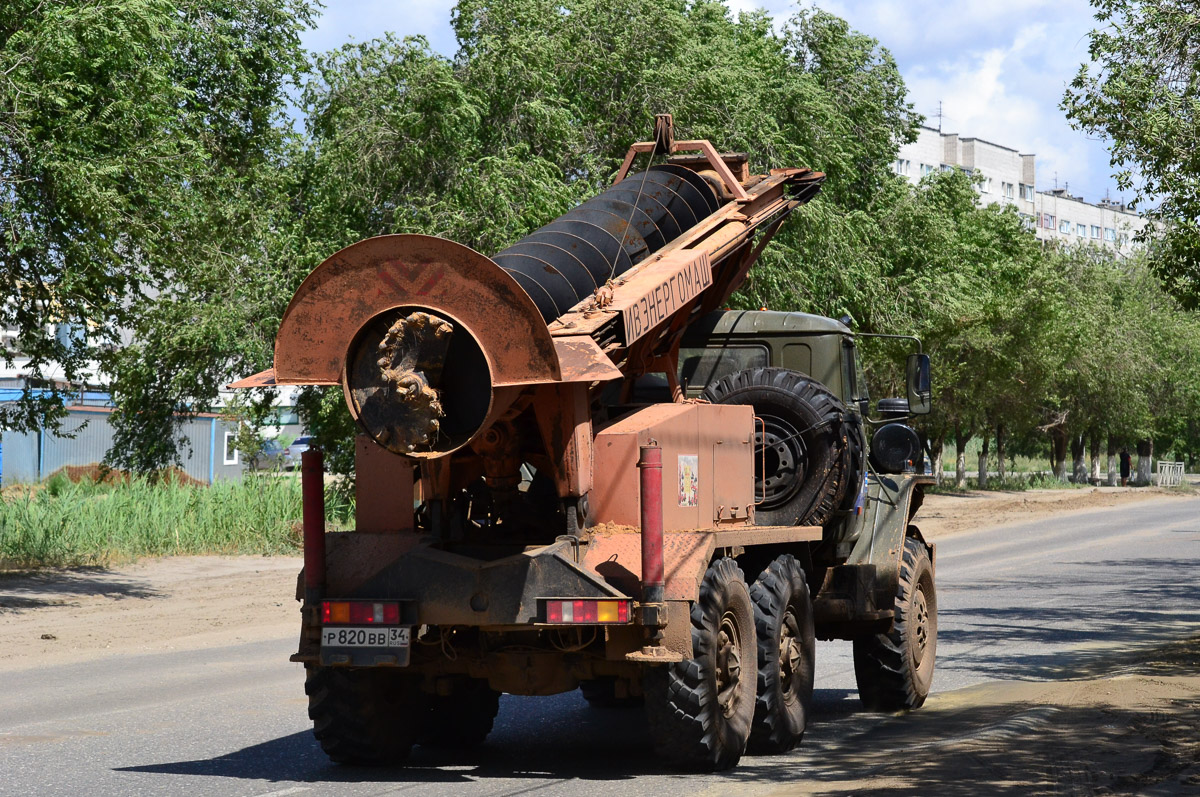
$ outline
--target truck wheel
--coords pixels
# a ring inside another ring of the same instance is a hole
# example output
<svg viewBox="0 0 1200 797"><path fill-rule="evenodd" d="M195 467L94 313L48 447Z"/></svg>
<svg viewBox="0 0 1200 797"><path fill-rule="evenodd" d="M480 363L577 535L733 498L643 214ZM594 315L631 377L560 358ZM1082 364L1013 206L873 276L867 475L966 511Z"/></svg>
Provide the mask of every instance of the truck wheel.
<svg viewBox="0 0 1200 797"><path fill-rule="evenodd" d="M428 696L421 692L417 682L411 677L391 670L336 668L309 665L306 670L305 691L309 698L309 715L314 724L314 734L324 751L334 763L368 765L395 763L407 758L428 707Z"/></svg>
<svg viewBox="0 0 1200 797"><path fill-rule="evenodd" d="M775 559L750 588L749 593L754 604L758 655L757 696L754 719L748 749L758 754L787 752L799 744L805 731L813 694L815 653L815 635L812 605L804 571L789 553Z"/></svg>
<svg viewBox="0 0 1200 797"><path fill-rule="evenodd" d="M591 706L603 708L622 708L642 705L644 701L641 695L626 695L622 697L616 697L616 679L612 677L605 677L580 682L580 690L584 698Z"/></svg>
<svg viewBox="0 0 1200 797"><path fill-rule="evenodd" d="M647 668L644 685L647 718L659 755L688 768L707 770L727 769L737 764L746 747L754 714L756 643L752 605L742 572L733 558L716 559L704 575L698 598L691 608L691 630L694 659L674 664Z"/></svg>
<svg viewBox="0 0 1200 797"><path fill-rule="evenodd" d="M910 537L905 540L895 603L895 618L891 632L853 640L853 647L856 679L861 701L869 711L896 711L917 708L923 704L930 690L935 664L937 633L936 595L932 567L926 548L919 540Z"/></svg>
<svg viewBox="0 0 1200 797"><path fill-rule="evenodd" d="M430 698L431 710L427 721L418 738L418 744L452 748L469 748L481 745L492 729L498 710L500 693L490 688L485 680L469 679L459 683L452 694L445 696L434 696Z"/></svg>
<svg viewBox="0 0 1200 797"><path fill-rule="evenodd" d="M756 499L755 522L759 525L822 525L841 507L854 469L844 425L845 407L825 386L801 373L781 368L754 368L729 375L706 387L702 397L714 403L751 405L764 426L756 431Z"/></svg>

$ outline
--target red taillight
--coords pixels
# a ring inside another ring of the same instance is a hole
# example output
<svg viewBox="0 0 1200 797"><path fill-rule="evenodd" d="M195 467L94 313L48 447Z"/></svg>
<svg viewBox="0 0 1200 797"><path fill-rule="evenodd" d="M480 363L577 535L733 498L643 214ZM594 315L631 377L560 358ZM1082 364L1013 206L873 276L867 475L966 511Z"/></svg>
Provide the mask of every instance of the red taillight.
<svg viewBox="0 0 1200 797"><path fill-rule="evenodd" d="M586 623L593 623L597 621L597 609L595 601L585 600L576 600L573 605L575 622Z"/></svg>
<svg viewBox="0 0 1200 797"><path fill-rule="evenodd" d="M594 624L627 623L630 618L630 602L626 600L545 600L545 622L551 624Z"/></svg>
<svg viewBox="0 0 1200 797"><path fill-rule="evenodd" d="M322 624L379 625L400 625L399 603L393 602L350 601L322 601Z"/></svg>

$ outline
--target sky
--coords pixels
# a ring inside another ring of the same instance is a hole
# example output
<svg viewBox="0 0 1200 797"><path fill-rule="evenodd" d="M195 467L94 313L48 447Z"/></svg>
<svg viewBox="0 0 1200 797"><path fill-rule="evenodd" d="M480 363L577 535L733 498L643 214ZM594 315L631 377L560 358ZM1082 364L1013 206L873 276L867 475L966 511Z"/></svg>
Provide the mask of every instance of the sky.
<svg viewBox="0 0 1200 797"><path fill-rule="evenodd" d="M1087 58L1088 32L1096 25L1087 0L817 0L817 6L845 18L853 28L875 38L893 54L901 70L915 109L936 129L940 102L942 131L976 138L1037 155L1037 190L1067 187L1072 194L1094 203L1107 194L1120 199L1104 144L1070 128L1059 106L1065 87ZM390 30L400 35L424 35L436 51L451 56L457 48L449 23L452 0L326 0L327 8L303 41L310 50L329 50L349 40L366 41ZM795 12L795 0L725 0L734 12L764 7L779 23Z"/></svg>

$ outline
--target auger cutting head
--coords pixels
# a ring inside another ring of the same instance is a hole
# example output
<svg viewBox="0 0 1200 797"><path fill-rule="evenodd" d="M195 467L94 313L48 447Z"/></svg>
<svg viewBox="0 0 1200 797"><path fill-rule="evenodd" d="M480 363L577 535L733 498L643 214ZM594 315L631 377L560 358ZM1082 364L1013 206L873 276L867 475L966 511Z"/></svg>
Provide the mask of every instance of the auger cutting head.
<svg viewBox="0 0 1200 797"><path fill-rule="evenodd" d="M492 260L464 246L426 235L381 236L356 243L327 259L303 282L284 315L275 347L275 384L342 384L348 407L360 426L375 442L400 455L423 458L443 456L467 444L484 428L489 418L505 408L497 398L498 388L559 380L559 361L544 320L525 292Z"/></svg>

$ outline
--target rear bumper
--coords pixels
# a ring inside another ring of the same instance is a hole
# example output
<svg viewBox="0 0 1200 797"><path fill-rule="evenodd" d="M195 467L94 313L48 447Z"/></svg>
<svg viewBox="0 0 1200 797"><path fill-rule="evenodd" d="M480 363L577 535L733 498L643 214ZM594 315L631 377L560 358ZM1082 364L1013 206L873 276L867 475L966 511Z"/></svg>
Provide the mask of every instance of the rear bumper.
<svg viewBox="0 0 1200 797"><path fill-rule="evenodd" d="M598 575L573 561L574 546L567 540L487 562L418 543L367 575L362 559L379 553L368 547L371 535L350 534L329 549L328 595L346 599L401 600L405 624L450 626L459 625L489 628L526 627L539 621L539 599L567 596L580 599L631 598Z"/></svg>

